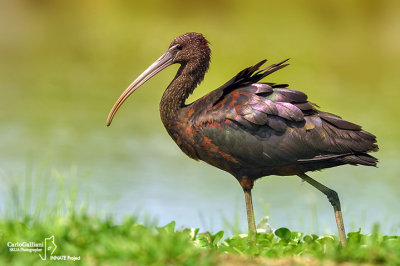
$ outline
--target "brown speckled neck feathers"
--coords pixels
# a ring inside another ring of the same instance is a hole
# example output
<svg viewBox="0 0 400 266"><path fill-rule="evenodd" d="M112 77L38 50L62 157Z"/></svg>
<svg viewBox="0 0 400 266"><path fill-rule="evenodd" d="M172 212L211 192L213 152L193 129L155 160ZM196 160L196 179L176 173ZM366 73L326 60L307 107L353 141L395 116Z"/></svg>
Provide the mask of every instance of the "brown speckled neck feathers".
<svg viewBox="0 0 400 266"><path fill-rule="evenodd" d="M204 57L192 60L186 63L182 63L175 77L165 91L162 97L160 104L160 111L162 122L166 127L174 117L177 111L181 108L185 106L185 101L203 79L205 74L208 70L210 59L209 57Z"/></svg>

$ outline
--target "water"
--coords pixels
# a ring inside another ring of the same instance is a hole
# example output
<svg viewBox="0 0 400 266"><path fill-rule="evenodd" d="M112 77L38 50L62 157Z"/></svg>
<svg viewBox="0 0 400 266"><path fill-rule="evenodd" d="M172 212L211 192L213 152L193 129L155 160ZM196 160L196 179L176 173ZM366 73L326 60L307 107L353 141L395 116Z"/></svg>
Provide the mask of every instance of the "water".
<svg viewBox="0 0 400 266"><path fill-rule="evenodd" d="M149 215L157 219L159 224L165 224L175 219L179 227L199 227L203 230L233 229L237 223L243 232L246 228L246 217L242 190L236 180L229 175L204 163L191 160L185 156L162 129L144 135L120 134L121 124L117 122L110 128L102 127L101 131L91 132L85 137L75 139L72 132L59 130L55 130L44 138L35 139L33 147L29 147L31 135L21 129L15 128L3 133L2 139L10 138L3 150L18 146L10 136L17 137L17 142L25 141L24 148L17 153L27 153L26 160L11 156L1 158L2 180L2 209L8 209L4 205L7 189L13 182L22 183L27 181L23 177L26 172L27 164L33 165L34 183L41 178L35 177L40 167L52 169L46 182L33 185L43 191L54 189L58 182L53 170L66 173L63 178L77 188L80 196L91 204L91 212L96 210L114 216L118 220L129 214ZM310 175L337 191L341 199L345 222L348 230L356 230L360 227L367 232L375 222L379 222L383 231L387 233L398 232L399 226L400 214L392 210L398 206L399 192L395 187L399 169L397 161L385 156L381 161L379 168L356 167L345 166ZM266 177L256 182L253 192L256 220L260 220L264 216L269 216L271 225L275 228L286 226L294 230L312 233L337 232L332 209L327 199L318 191L296 177ZM77 172L69 181L71 165Z"/></svg>

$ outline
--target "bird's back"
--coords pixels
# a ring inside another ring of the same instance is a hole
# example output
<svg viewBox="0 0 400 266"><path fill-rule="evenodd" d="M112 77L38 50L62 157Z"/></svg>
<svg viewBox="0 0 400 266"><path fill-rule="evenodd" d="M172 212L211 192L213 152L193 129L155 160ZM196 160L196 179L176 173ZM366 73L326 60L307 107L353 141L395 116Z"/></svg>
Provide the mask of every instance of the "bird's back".
<svg viewBox="0 0 400 266"><path fill-rule="evenodd" d="M246 176L252 178L256 178L268 175L292 175L345 164L375 166L378 160L366 153L378 150L375 136L363 130L357 125L342 119L338 116L318 110L316 105L308 101L306 95L299 91L289 89L286 85L279 85L268 83L258 83L260 79L285 66L285 61L256 72L263 62L242 71L226 84L181 110L174 124L168 130L183 151L195 159L199 159L231 173L236 176Z"/></svg>

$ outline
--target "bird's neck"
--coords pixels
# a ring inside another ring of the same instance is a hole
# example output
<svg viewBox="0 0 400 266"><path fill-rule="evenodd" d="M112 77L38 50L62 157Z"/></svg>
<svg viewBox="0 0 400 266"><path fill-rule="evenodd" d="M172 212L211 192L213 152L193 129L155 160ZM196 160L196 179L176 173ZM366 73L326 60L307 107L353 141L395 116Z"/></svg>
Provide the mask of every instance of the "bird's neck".
<svg viewBox="0 0 400 266"><path fill-rule="evenodd" d="M208 68L209 62L201 62L197 61L195 62L190 62L181 65L175 77L165 91L162 97L160 104L160 113L163 124L167 127L174 118L178 111L185 106L185 101L203 79L206 72Z"/></svg>

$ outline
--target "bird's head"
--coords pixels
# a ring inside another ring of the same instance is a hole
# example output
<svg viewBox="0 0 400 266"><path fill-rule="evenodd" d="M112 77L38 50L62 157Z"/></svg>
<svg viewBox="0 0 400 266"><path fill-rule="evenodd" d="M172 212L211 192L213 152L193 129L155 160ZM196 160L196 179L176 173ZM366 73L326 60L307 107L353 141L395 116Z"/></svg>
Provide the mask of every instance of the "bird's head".
<svg viewBox="0 0 400 266"><path fill-rule="evenodd" d="M209 44L202 34L192 32L190 33L186 33L179 36L174 39L165 53L159 58L149 67L134 81L127 88L121 95L114 105L109 114L107 120L107 127L111 124L113 118L119 108L126 99L138 88L155 75L170 65L177 63L185 66L188 65L194 68L200 68L201 72L206 72L210 61L211 51L208 44Z"/></svg>
<svg viewBox="0 0 400 266"><path fill-rule="evenodd" d="M184 64L190 61L197 60L202 62L210 60L211 51L209 47L209 43L202 34L198 33L190 32L192 33L186 33L179 36L174 39L171 43L168 50L171 50L171 53L175 53L174 56L173 63L177 63Z"/></svg>

